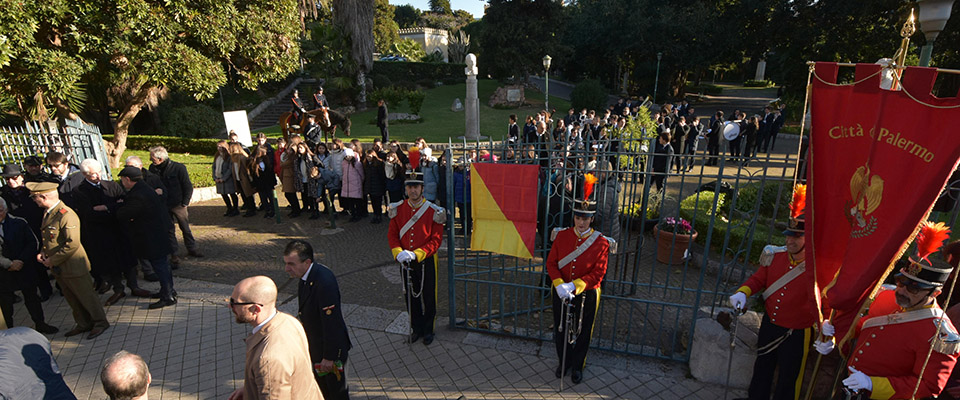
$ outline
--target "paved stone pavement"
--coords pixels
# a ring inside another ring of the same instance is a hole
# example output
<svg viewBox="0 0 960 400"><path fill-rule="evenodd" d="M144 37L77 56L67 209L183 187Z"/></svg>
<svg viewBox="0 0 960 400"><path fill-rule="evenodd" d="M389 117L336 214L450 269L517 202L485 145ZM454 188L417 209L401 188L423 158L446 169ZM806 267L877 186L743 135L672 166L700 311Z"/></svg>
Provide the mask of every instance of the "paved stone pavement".
<svg viewBox="0 0 960 400"><path fill-rule="evenodd" d="M454 399L463 396L468 399L716 399L724 397L722 387L698 382L685 376L685 368L680 364L594 352L589 355L584 383L571 387L568 379L563 392L558 392L558 381L553 377L556 361L552 344L442 329L438 333L438 340L430 346L404 344L405 313L375 307L344 304L344 311L354 345L346 368L352 396L359 399ZM244 337L249 334L250 326L236 324L225 300L233 288L229 285L178 278L175 283L181 299L178 305L158 310L147 310L148 299L125 298L120 304L107 308L107 316L112 325L103 335L93 340L63 337L62 332L72 328L72 318L63 297L56 295L44 305L48 322L61 328L61 333L51 336L53 352L67 383L79 399L105 399L98 376L104 360L121 349L141 354L148 363L154 380L148 395L152 399L224 399L243 382ZM22 304L17 304L15 321L20 325L31 325ZM280 308L287 312L295 312L296 301ZM731 397L744 395L739 392L731 392Z"/></svg>

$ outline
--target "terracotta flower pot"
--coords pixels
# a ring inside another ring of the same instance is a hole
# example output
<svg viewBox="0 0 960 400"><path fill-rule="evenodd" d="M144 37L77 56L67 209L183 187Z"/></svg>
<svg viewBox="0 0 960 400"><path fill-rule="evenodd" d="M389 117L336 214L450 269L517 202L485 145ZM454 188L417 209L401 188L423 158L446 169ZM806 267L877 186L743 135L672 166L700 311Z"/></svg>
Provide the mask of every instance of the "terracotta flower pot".
<svg viewBox="0 0 960 400"><path fill-rule="evenodd" d="M657 260L662 263L670 265L682 264L685 252L689 247L690 243L696 239L698 235L696 231L687 235L661 231L658 227L654 227L654 234L657 240Z"/></svg>

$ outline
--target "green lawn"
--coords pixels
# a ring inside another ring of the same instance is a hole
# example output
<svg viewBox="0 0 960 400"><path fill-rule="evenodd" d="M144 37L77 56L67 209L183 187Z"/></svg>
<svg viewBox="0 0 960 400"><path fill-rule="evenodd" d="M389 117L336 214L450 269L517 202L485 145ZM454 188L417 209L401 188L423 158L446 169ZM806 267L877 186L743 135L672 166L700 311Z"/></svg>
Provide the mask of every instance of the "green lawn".
<svg viewBox="0 0 960 400"><path fill-rule="evenodd" d="M446 142L451 139L456 141L459 136L463 136L465 129L465 112L453 112L450 107L456 97L464 101L466 84L441 86L433 89L426 90L426 97L421 111L422 123L414 124L391 124L389 129L391 138L407 142L421 136L431 143ZM532 90L525 90L525 99L529 105L521 108L504 110L490 108L487 103L499 84L496 80L479 80L478 85L478 95L480 102L480 129L482 135L492 137L494 141L504 139L507 133L508 115L517 114L521 126L526 115L531 115L544 108L543 94ZM373 107L363 112L356 113L351 116L352 126L352 138L358 138L365 141L380 137L379 129L374 124L377 109ZM558 110L567 110L570 105L569 101L551 96L551 108ZM254 131L263 132L272 137L280 136L279 126L272 126ZM408 105L405 101L400 107L389 107L391 112L409 112Z"/></svg>
<svg viewBox="0 0 960 400"><path fill-rule="evenodd" d="M182 163L186 166L189 176L194 187L205 187L214 185L211 169L213 158L212 156L204 155L177 153L170 153L169 156L171 160ZM128 150L123 153L123 158L133 155L140 157L143 161L146 167L149 168L150 162L149 155L149 151L141 150ZM114 176L120 171L112 171Z"/></svg>

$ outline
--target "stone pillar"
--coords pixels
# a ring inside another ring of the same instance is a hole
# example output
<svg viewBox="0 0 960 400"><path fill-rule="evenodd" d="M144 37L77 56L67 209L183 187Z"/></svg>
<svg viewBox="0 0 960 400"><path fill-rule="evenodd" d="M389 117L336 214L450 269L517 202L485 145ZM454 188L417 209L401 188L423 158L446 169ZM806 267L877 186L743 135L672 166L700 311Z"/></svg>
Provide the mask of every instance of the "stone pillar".
<svg viewBox="0 0 960 400"><path fill-rule="evenodd" d="M480 139L479 124L479 105L477 83L477 77L476 56L471 53L466 56L466 66L465 71L466 77L466 93L464 106L465 112L465 137L468 139Z"/></svg>
<svg viewBox="0 0 960 400"><path fill-rule="evenodd" d="M760 60L757 65L756 73L755 76L755 80L761 81L765 79L765 73L766 63L764 60Z"/></svg>

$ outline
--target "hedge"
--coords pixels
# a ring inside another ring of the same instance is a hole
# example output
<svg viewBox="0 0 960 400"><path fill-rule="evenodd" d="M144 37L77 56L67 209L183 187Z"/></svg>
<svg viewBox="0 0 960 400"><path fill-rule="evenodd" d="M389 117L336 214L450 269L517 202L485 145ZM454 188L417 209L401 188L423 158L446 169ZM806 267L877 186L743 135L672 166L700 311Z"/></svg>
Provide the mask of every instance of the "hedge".
<svg viewBox="0 0 960 400"><path fill-rule="evenodd" d="M770 87L775 86L775 82L768 80L746 80L743 85L745 87Z"/></svg>
<svg viewBox="0 0 960 400"><path fill-rule="evenodd" d="M692 86L685 91L689 94L692 93L701 93L707 95L721 95L724 89L720 86L709 84L702 84L698 86Z"/></svg>
<svg viewBox="0 0 960 400"><path fill-rule="evenodd" d="M372 74L384 75L388 79L393 82L415 82L420 80L427 79L434 81L438 80L443 81L455 79L462 82L464 77L465 64L447 63L407 62L385 61L375 61Z"/></svg>
<svg viewBox="0 0 960 400"><path fill-rule="evenodd" d="M151 147L160 145L165 147L169 152L176 153L181 153L200 154L212 156L216 154L217 145L218 139L214 139L206 138L202 139L162 136L138 135L128 135L126 145L128 149L137 150L147 150ZM114 135L103 135L104 141L108 141L113 140Z"/></svg>
<svg viewBox="0 0 960 400"><path fill-rule="evenodd" d="M714 254L722 254L725 258L732 255L730 251L726 251L723 247L727 232L731 232L727 248L735 250L751 238L747 236L748 220L738 218L732 221L723 213L727 200L725 194L721 193L717 209L721 211L714 220L713 233L710 244L706 242L716 192L704 191L689 196L680 202L680 216L690 221L699 234L696 242L701 245L709 247ZM753 261L757 260L762 251L763 247L769 244L781 245L785 243L783 236L775 233L769 225L758 220L753 231L753 240L750 247L750 256ZM772 237L772 243L767 241L767 237ZM743 256L737 257L742 260Z"/></svg>

